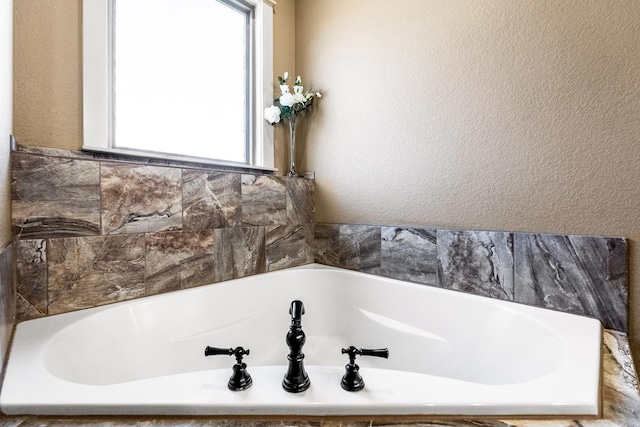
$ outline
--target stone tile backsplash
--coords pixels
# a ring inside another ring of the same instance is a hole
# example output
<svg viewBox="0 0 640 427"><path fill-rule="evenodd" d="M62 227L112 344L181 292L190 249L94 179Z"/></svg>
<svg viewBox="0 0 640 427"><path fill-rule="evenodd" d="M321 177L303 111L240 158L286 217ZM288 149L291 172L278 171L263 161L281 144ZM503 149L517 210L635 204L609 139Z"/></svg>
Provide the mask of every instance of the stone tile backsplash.
<svg viewBox="0 0 640 427"><path fill-rule="evenodd" d="M313 246L314 182L306 179L254 174L238 171L220 171L193 167L129 163L73 152L23 149L12 153L12 218L16 261L18 319L22 320L54 314L232 279L313 262Z"/></svg>
<svg viewBox="0 0 640 427"><path fill-rule="evenodd" d="M605 328L627 332L628 277L627 244L626 239L592 236L578 236L459 230L439 230L423 228L333 224L315 224L315 262L433 286L598 318Z"/></svg>
<svg viewBox="0 0 640 427"><path fill-rule="evenodd" d="M380 226L344 224L314 224L314 181L234 170L213 170L203 166L151 164L64 150L24 149L12 153L12 218L16 272L18 320L40 317L292 267L315 262L397 279L598 318L605 328L627 332L628 276L627 241L621 238L439 229L424 227Z"/></svg>

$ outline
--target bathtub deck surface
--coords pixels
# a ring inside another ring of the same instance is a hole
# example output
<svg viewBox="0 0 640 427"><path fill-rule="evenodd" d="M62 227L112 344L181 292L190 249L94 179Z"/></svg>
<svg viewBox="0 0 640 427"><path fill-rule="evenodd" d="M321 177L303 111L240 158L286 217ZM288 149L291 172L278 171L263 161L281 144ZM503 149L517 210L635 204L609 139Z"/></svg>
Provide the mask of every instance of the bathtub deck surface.
<svg viewBox="0 0 640 427"><path fill-rule="evenodd" d="M125 426L204 427L236 427L245 426L264 427L289 426L330 427L347 426L352 427L409 425L427 427L445 426L454 427L629 427L640 426L640 394L638 390L638 378L631 358L627 336L621 333L605 330L603 344L603 404L601 418L578 419L536 419L494 420L486 418L472 419L458 419L454 418L438 419L434 418L414 419L406 417L384 417L368 419L342 418L306 418L298 419L291 417L282 419L274 418L220 418L202 417L196 418L174 417L61 417L17 416L0 418L0 425L8 427L49 426L91 426L104 427Z"/></svg>

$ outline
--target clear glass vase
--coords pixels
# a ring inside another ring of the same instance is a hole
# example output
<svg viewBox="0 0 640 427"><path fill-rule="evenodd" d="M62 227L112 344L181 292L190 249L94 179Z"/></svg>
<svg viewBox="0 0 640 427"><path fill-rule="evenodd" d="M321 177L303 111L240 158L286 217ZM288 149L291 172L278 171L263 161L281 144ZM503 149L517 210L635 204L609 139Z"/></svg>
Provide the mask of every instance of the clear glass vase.
<svg viewBox="0 0 640 427"><path fill-rule="evenodd" d="M287 176L292 177L297 177L301 176L297 172L295 166L295 147L296 143L295 138L295 115L292 115L288 120L289 124L290 136L290 145L289 149L290 159L290 168Z"/></svg>

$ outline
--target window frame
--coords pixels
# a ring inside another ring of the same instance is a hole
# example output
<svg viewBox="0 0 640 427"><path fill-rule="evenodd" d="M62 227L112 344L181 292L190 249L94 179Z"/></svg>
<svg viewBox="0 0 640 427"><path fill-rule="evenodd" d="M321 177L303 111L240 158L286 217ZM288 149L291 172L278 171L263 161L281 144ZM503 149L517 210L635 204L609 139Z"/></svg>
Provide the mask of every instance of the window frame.
<svg viewBox="0 0 640 427"><path fill-rule="evenodd" d="M244 163L189 156L113 147L113 131L112 50L112 22L113 0L83 0L83 150L180 161L187 161L215 165L274 171L274 145L273 128L263 118L263 110L273 102L273 8L276 2L272 0L241 0L254 9L253 24L253 55L251 59L253 74L249 80L249 91L253 99L248 129L250 137L249 152L249 163Z"/></svg>

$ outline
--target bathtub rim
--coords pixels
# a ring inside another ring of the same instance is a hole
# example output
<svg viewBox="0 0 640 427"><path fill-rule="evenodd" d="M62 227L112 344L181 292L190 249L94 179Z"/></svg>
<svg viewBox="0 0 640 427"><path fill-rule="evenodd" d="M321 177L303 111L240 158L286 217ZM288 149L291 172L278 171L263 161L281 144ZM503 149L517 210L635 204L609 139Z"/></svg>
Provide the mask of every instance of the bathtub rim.
<svg viewBox="0 0 640 427"><path fill-rule="evenodd" d="M116 305L136 304L141 299L135 299L114 304L110 304L98 307L50 316L43 319L35 319L17 324L16 332L21 328L25 328L24 324L35 325L45 321L56 323L60 325L75 323L76 319L85 317L89 313L98 313L112 308ZM591 318L534 307L512 302L497 300L480 296L468 294L463 292L455 292L459 296L473 300L480 298L484 301L490 301L499 305L506 304L511 307L514 303L520 307L524 307L525 311L555 313L562 316L571 316L584 319L590 319L598 323L600 339L597 346L602 346L602 329L599 321ZM367 274L318 264L311 264L304 266L281 270L265 274L280 273L285 273L289 271L317 269L326 270L336 270L344 273L360 275ZM597 413L589 415L597 417L601 412L602 378L602 363L600 360L599 365L598 398ZM534 411L526 414L517 414L507 413L495 415L482 415L471 413L464 413L464 415L485 416L496 417L500 416L519 417L526 417L531 415L542 416ZM412 286L427 286L393 279L382 278L368 274L367 277L400 283ZM158 298L166 298L172 293L166 293L142 298L149 301ZM429 286L430 291L447 293L451 290ZM196 292L203 287L198 287L180 291L185 293ZM270 413L261 415L297 415L286 412ZM425 416L425 414L412 414L401 410L398 415L414 415ZM326 416L322 414L315 414L305 411L305 416ZM92 415L104 415L100 411L94 412L90 411L85 414ZM64 411L59 413L54 411L47 414L56 415L66 415ZM249 280L259 276L251 276L236 280ZM449 414L445 412L437 416L454 416L458 414ZM223 282L204 286L216 286L229 282ZM143 411L138 415L149 415L152 413ZM170 415L175 412L163 414L154 412L153 414L162 415ZM132 414L129 410L121 413L121 415ZM602 352L598 350L598 358L602 359ZM562 412L563 417L574 414ZM369 416L369 414L363 414L358 416ZM548 416L554 416L559 415L554 413ZM378 414L381 416L394 414ZM229 414L225 412L218 415ZM41 338L45 339L46 333ZM583 418L587 415L579 415ZM4 402L2 403L4 413ZM338 414L344 416L349 414ZM42 331L36 328L38 332Z"/></svg>

